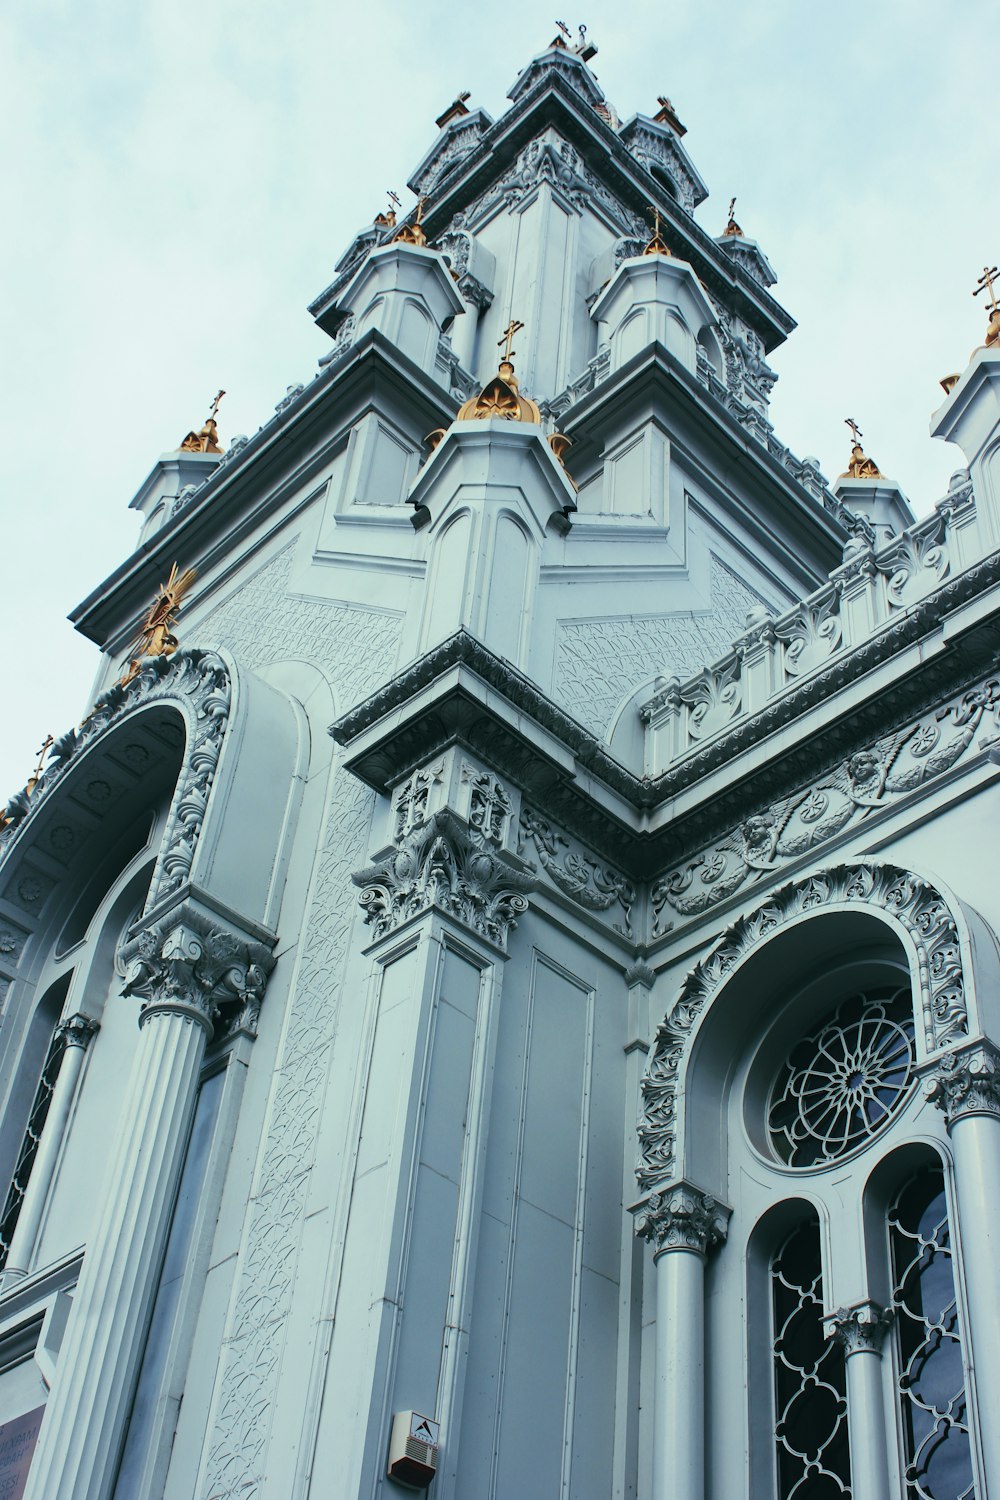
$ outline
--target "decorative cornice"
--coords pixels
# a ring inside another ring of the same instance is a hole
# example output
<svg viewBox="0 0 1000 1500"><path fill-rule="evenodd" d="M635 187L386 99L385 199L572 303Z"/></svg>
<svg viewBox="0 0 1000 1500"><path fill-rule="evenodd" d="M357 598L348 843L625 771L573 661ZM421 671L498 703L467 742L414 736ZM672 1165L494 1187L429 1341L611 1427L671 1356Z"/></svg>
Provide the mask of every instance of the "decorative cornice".
<svg viewBox="0 0 1000 1500"><path fill-rule="evenodd" d="M986 1115L1000 1119L1000 1050L990 1041L984 1039L944 1055L938 1062L927 1089L927 1097L945 1113L949 1132L957 1121L974 1115Z"/></svg>
<svg viewBox="0 0 1000 1500"><path fill-rule="evenodd" d="M99 1023L90 1016L78 1012L61 1021L56 1029L55 1037L62 1042L64 1047L76 1046L85 1051L100 1028Z"/></svg>
<svg viewBox="0 0 1000 1500"><path fill-rule="evenodd" d="M415 827L380 855L373 864L351 876L362 891L359 899L377 943L411 920L435 908L503 952L517 917L529 908L526 893L535 888L535 878L523 861L495 846L446 807Z"/></svg>
<svg viewBox="0 0 1000 1500"><path fill-rule="evenodd" d="M135 934L121 949L120 960L126 976L122 994L141 998L140 1026L159 1015L176 1015L203 1026L209 1038L216 1035L242 1033L254 1037L267 978L274 961L268 946L222 923L218 917L186 902Z"/></svg>
<svg viewBox="0 0 1000 1500"><path fill-rule="evenodd" d="M915 874L890 864L854 863L835 866L772 891L761 904L727 928L706 958L687 974L676 1000L657 1030L654 1045L641 1085L642 1103L639 1126L640 1160L636 1175L642 1188L654 1187L677 1170L679 1142L678 1091L689 1045L697 1020L727 978L755 947L774 936L789 921L836 904L875 909L902 924L917 951L919 983L914 999L923 1018L926 1049L933 1050L967 1034L968 1022L963 965L955 916L942 893Z"/></svg>
<svg viewBox="0 0 1000 1500"><path fill-rule="evenodd" d="M885 1337L893 1322L893 1312L872 1301L865 1300L849 1307L841 1307L824 1319L826 1337L837 1342L843 1350L846 1358L864 1351L881 1355Z"/></svg>
<svg viewBox="0 0 1000 1500"><path fill-rule="evenodd" d="M636 1233L650 1242L654 1249L654 1261L669 1250L687 1250L706 1256L710 1250L721 1245L726 1241L731 1210L712 1196L682 1180L657 1189L637 1209Z"/></svg>

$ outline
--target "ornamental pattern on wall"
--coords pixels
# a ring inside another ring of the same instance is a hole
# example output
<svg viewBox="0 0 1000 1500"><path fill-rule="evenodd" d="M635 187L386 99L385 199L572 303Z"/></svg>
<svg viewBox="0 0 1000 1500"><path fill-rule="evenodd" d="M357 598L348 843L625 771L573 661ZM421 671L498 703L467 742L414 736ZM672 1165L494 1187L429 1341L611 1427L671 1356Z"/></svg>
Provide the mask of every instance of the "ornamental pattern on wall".
<svg viewBox="0 0 1000 1500"><path fill-rule="evenodd" d="M660 673L686 678L698 672L706 661L714 661L731 649L732 639L745 630L747 612L763 603L762 599L714 556L712 560L710 605L706 609L654 616L632 615L559 625L552 693L564 708L592 730L603 736L630 683L636 689ZM629 679L623 682L622 671L627 662Z"/></svg>
<svg viewBox="0 0 1000 1500"><path fill-rule="evenodd" d="M653 936L672 930L676 916L691 917L705 911L788 862L817 849L820 845L948 771L970 747L985 717L992 728L1000 709L1000 679L991 679L929 715L849 756L820 781L752 815L718 844L660 877L651 888Z"/></svg>
<svg viewBox="0 0 1000 1500"><path fill-rule="evenodd" d="M919 988L913 1003L923 1022L925 1047L932 1052L969 1034L963 967L956 920L942 894L916 875L889 864L843 864L773 891L761 905L731 925L708 955L685 978L678 997L657 1030L641 1089L639 1183L644 1190L670 1180L677 1168L678 1130L678 1087L688 1045L698 1019L737 964L787 922L807 912L841 903L882 910L904 926L918 953Z"/></svg>

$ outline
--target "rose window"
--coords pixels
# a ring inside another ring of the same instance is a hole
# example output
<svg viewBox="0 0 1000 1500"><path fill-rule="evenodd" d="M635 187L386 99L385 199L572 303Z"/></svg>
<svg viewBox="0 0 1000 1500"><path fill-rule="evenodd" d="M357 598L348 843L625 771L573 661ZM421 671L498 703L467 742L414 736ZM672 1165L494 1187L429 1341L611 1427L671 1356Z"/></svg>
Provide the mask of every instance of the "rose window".
<svg viewBox="0 0 1000 1500"><path fill-rule="evenodd" d="M914 1064L914 1029L909 986L878 988L849 997L824 1024L794 1047L775 1082L768 1112L768 1135L773 1151L790 1167L820 1166L846 1156L875 1136L897 1112L911 1084Z"/></svg>

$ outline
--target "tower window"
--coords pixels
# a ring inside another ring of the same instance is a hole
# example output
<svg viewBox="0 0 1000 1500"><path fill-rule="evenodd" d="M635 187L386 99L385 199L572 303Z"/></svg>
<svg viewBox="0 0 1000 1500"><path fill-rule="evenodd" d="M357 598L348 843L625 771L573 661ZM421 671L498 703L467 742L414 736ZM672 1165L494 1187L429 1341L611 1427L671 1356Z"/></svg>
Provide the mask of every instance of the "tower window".
<svg viewBox="0 0 1000 1500"><path fill-rule="evenodd" d="M907 1180L894 1201L888 1215L898 1347L898 1388L905 1452L905 1493L908 1500L974 1500L976 1492L973 1480L963 1363L943 1173L939 1165L926 1165Z"/></svg>
<svg viewBox="0 0 1000 1500"><path fill-rule="evenodd" d="M773 1355L778 1493L780 1500L831 1500L851 1494L844 1357L840 1346L824 1337L820 1230L815 1216L797 1225L772 1258L770 1269L773 1322Z"/></svg>
<svg viewBox="0 0 1000 1500"><path fill-rule="evenodd" d="M904 1100L912 1080L914 1060L914 1027L909 986L877 988L850 996L819 1028L795 1045L776 1079L768 1112L768 1133L771 1146L780 1160L793 1167L813 1167L836 1161L864 1145L888 1123Z"/></svg>

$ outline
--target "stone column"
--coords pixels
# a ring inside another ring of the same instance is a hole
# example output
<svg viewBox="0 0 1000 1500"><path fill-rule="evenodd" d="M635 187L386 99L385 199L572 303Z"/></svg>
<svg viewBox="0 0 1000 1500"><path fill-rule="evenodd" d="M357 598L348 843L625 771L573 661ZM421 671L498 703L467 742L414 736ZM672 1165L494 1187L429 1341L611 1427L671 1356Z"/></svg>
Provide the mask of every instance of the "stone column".
<svg viewBox="0 0 1000 1500"><path fill-rule="evenodd" d="M61 1022L55 1034L64 1044L57 1077L2 1277L2 1288L5 1292L27 1275L35 1246L43 1210L47 1201L55 1167L62 1145L68 1120L76 1097L86 1052L91 1039L99 1028L98 1022L78 1012Z"/></svg>
<svg viewBox="0 0 1000 1500"><path fill-rule="evenodd" d="M653 1193L645 1203L645 1214L637 1226L638 1233L653 1243L656 1272L656 1357L653 1425L653 1469L652 1500L705 1500L704 1271L708 1252L725 1241L730 1210L708 1194L682 1180Z"/></svg>
<svg viewBox="0 0 1000 1500"><path fill-rule="evenodd" d="M1000 1049L982 1038L945 1056L940 1063L929 1088L929 1096L945 1114L954 1152L958 1221L956 1238L960 1241L967 1293L969 1364L974 1370L976 1399L982 1418L980 1425L981 1456L988 1494L1000 1496L1000 1424L995 1417L1000 1410L1000 1224L996 1215L1000 1197Z"/></svg>
<svg viewBox="0 0 1000 1500"><path fill-rule="evenodd" d="M257 1013L271 959L266 947L222 926L193 903L173 911L127 944L125 994L141 997L140 1032L106 1180L104 1201L87 1248L24 1500L107 1500L113 1487L192 1122L205 1046L217 1025L244 1024Z"/></svg>
<svg viewBox="0 0 1000 1500"><path fill-rule="evenodd" d="M851 1463L852 1494L855 1500L890 1500L887 1444L881 1358L885 1335L892 1323L892 1313L871 1301L863 1301L846 1308L840 1308L827 1321L827 1336L836 1340L845 1352L848 1408L848 1429Z"/></svg>

